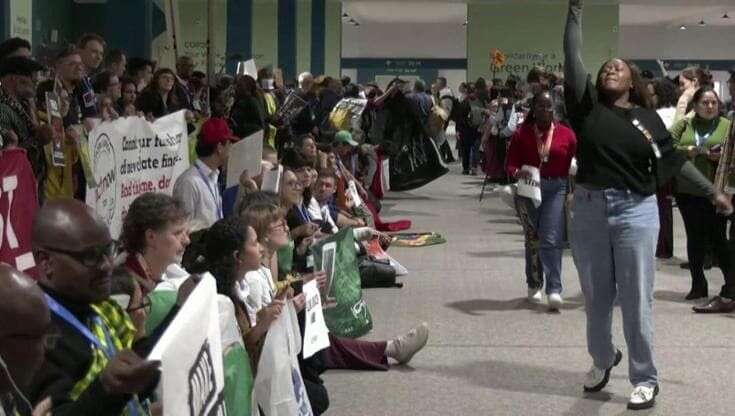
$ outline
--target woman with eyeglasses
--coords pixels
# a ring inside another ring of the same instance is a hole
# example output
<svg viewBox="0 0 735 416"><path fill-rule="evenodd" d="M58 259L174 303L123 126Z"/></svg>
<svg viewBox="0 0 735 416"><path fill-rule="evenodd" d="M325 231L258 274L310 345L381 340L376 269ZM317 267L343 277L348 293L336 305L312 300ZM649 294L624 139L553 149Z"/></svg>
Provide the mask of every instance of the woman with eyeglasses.
<svg viewBox="0 0 735 416"><path fill-rule="evenodd" d="M145 193L132 202L124 219L120 238L125 252L118 262L123 262L134 274L145 296L166 280L167 288L175 290L188 274L178 266L189 243L189 232L186 212L178 201L169 195L158 193Z"/></svg>
<svg viewBox="0 0 735 416"><path fill-rule="evenodd" d="M243 212L243 218L247 224L254 228L264 251L262 265L258 270L247 273L244 279L248 286L247 303L251 320L256 320L258 311L265 306L270 304L279 298L284 298L288 282L280 282L273 278L273 273L277 273L277 251L288 243L288 229L285 225L282 210L275 206L264 204L257 204L246 208ZM427 324L423 323L404 335L391 341L373 342L341 338L330 335L330 347L324 350L324 369L378 370L389 370L388 358L393 358L401 364L407 364L414 355L424 347L428 339L429 331ZM326 276L323 271L302 276L305 282L316 278L320 286L326 285ZM298 313L303 309L305 300L303 294L298 294L292 298Z"/></svg>
<svg viewBox="0 0 735 416"><path fill-rule="evenodd" d="M533 97L529 114L520 129L514 134L509 147L506 165L507 174L521 181L528 181L533 179L528 167L539 168L540 174L541 202L537 207L530 198L518 197L516 201L517 209L524 227L526 242L526 274L528 289L528 299L533 303L540 303L542 299L541 291L545 281L549 307L557 310L563 305L561 272L564 243L565 213L564 206L568 190L569 168L576 152L576 137L571 129L554 120L554 99L549 91L542 91Z"/></svg>
<svg viewBox="0 0 735 416"><path fill-rule="evenodd" d="M675 190L675 198L684 222L687 238L687 254L692 282L690 291L684 299L691 300L708 297L708 285L704 270L705 258L710 249L715 253L726 282L718 296L702 307L694 307L694 312L707 313L721 313L735 311L735 279L733 267L733 258L729 252L726 234L727 218L718 214L708 199L699 195L695 187L685 181L678 181ZM720 116L720 99L713 87L705 86L698 89L692 96L695 115L692 119L684 119L674 125L671 131L676 146L697 168L700 172L710 180L714 180L715 174L730 127L730 120Z"/></svg>
<svg viewBox="0 0 735 416"><path fill-rule="evenodd" d="M263 239L245 219L240 217L231 217L216 222L204 235L203 261L199 263L197 271L209 271L216 279L218 293L228 297L234 304L237 323L250 359L253 378L257 370L262 347L269 327L281 314L285 305L285 289L281 291L279 297L271 285L272 281L268 269L262 266L261 262L264 257L264 248L260 243ZM303 380L314 414L318 415L326 411L328 404L327 392L321 380L314 380L304 375ZM278 207L268 205L271 209L265 209L260 217L263 221L268 222L269 236L273 238L286 233L284 223L277 213Z"/></svg>

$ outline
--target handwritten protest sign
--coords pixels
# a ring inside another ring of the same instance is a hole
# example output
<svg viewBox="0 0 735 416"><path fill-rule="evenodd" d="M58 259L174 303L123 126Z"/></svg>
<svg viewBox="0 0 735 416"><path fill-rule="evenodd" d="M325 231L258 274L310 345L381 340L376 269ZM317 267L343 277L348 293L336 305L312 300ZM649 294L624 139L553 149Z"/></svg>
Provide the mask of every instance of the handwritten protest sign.
<svg viewBox="0 0 735 416"><path fill-rule="evenodd" d="M97 186L87 190L87 204L93 207L108 225L114 239L119 236L123 220L131 203L140 195L147 192L158 192L171 194L176 180L189 166L187 126L184 117L184 110L161 118L152 123L138 117L119 118L115 121L101 123L89 134L88 147L92 170Z"/></svg>
<svg viewBox="0 0 735 416"><path fill-rule="evenodd" d="M161 361L161 388L164 416L225 415L224 386L224 377L216 286L215 279L209 274L205 274L156 345L148 358Z"/></svg>
<svg viewBox="0 0 735 416"><path fill-rule="evenodd" d="M310 357L317 352L330 346L328 331L322 311L322 305L320 293L315 279L303 285L303 292L305 296L305 323L303 353L305 359Z"/></svg>

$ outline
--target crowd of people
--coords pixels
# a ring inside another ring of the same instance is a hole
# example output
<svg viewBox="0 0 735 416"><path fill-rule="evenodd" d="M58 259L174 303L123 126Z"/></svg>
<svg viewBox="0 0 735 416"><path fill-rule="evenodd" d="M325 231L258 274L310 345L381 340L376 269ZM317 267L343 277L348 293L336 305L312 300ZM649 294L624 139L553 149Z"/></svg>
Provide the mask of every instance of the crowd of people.
<svg viewBox="0 0 735 416"><path fill-rule="evenodd" d="M387 260L375 258L368 246L388 250L392 240L384 231L395 229L396 224L382 222L379 216L387 158L416 155L402 150L407 144L422 152L432 97L396 79L383 93L377 85L358 86L347 80L302 73L292 85L276 83L273 68L261 68L257 74L220 75L210 81L187 56L179 57L173 70L108 47L103 37L87 33L77 43L60 51L49 69L32 59L31 46L25 39L11 38L0 45L0 130L2 151L23 149L30 164L38 194L38 209L33 219L31 242L35 268L35 281L12 267L0 266L3 296L15 301L3 302L1 400L0 414L132 415L161 414L161 403L155 392L160 378L160 363L146 358L206 272L215 278L218 293L233 310L243 359L240 365L227 369L225 389L243 389L239 395L250 399L227 402L228 414L246 415L271 408L259 401L258 392L276 388L268 381L253 385L266 335L290 303L299 314L299 326L303 336L305 300L302 285L315 280L323 291L327 286L327 272L315 269L313 246L345 229L353 234L362 287L396 287L397 269ZM173 195L145 192L128 207L119 237L114 239L108 225L85 201L88 188L81 148L82 138L99 124L125 117L141 117L151 121L184 110L189 133L194 137L190 167L174 180ZM329 395L321 374L328 369L389 370L391 363L406 364L426 345L430 331L424 322L395 339L375 342L329 335L329 347L308 358L299 355L298 365L311 408L307 414L322 414L329 407ZM234 142L263 131L263 150L260 172L237 172L239 185L225 188L227 160ZM412 171L427 160L424 153L422 161L398 172L395 186L416 187L443 174ZM58 102L62 125L55 125L53 109L46 108L50 95ZM276 186L264 184L273 172L279 172ZM335 307L336 299L322 299L325 309ZM435 166L443 166L435 147Z"/></svg>
<svg viewBox="0 0 735 416"><path fill-rule="evenodd" d="M622 310L633 390L628 408L651 408L660 389L653 359L651 311L655 258L673 257L673 201L684 220L692 285L686 300L709 299L695 313L735 312L735 229L732 225L732 188L715 188L735 109L732 100L722 103L707 69L688 68L675 77L655 78L622 58L606 62L593 79L581 59L582 0L570 0L564 40L565 73L552 74L536 67L527 76L462 83L456 94L440 76L430 87L420 80L411 85L397 78L384 89L375 84L357 85L349 79L302 73L292 82L284 82L276 69L265 67L256 74L219 75L211 80L183 55L172 69L109 47L100 35L84 34L76 44L60 51L49 69L33 60L30 42L15 37L0 44L0 148L24 148L36 181L39 208L33 220L32 245L37 281L8 266L0 265L0 292L2 299L0 414L124 415L161 414L161 404L156 395L160 362L145 360L205 272L214 276L218 294L232 308L246 364L232 369L225 378L231 389L255 378L268 329L291 303L299 314L299 330L304 332L305 284L315 280L323 291L328 283L327 273L315 269L313 246L347 228L353 232L362 288L394 286L396 268L369 255L370 244L389 249L393 227L379 219L387 174L393 189L414 189L446 173L446 164L456 161L446 129L453 123L463 175L476 175L480 167L489 181L539 189L537 199L516 195L513 204L524 230L528 300L542 304L545 294L552 310L562 307L562 250L571 245L586 304L588 350L594 362L583 383L586 393L603 390L623 353L611 344L612 307L617 300ZM98 214L84 203L87 187L79 140L100 122L139 116L150 121L185 110L188 131L195 137L190 167L174 181L173 194L144 193L130 205L117 241ZM313 415L325 413L330 397L320 374L329 369L389 370L389 360L406 365L428 342L429 326L423 322L401 337L377 342L329 335L329 348L297 361ZM226 188L224 176L233 143L262 131L263 153L259 172L237 172L238 186ZM726 279L720 294L710 300L705 269L717 265ZM55 126L48 96L57 98L62 126ZM228 403L228 414L249 415L254 408ZM251 398L270 387L250 384L245 395ZM735 69L727 85L735 97ZM324 298L324 308L333 307L334 299Z"/></svg>

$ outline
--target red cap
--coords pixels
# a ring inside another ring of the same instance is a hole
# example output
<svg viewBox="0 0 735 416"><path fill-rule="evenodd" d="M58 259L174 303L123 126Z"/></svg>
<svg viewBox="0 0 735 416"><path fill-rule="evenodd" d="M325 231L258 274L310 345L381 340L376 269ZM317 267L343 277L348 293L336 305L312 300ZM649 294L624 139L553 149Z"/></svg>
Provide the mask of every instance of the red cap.
<svg viewBox="0 0 735 416"><path fill-rule="evenodd" d="M204 122L201 128L199 139L204 145L214 145L228 141L234 142L239 139L232 133L226 120L222 118L217 118L213 117Z"/></svg>

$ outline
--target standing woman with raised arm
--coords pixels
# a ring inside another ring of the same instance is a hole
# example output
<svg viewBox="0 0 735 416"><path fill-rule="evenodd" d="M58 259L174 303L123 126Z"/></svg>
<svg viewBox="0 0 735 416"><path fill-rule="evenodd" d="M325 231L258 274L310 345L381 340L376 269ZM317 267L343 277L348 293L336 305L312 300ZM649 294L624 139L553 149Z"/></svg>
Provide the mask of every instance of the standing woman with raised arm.
<svg viewBox="0 0 735 416"><path fill-rule="evenodd" d="M654 258L659 224L655 193L657 183L664 183L672 176L678 175L680 180L691 182L703 195L709 197L720 211L729 212L733 208L725 196L716 192L709 181L690 163L673 149L671 137L652 106L638 69L630 63L618 58L612 59L602 66L594 82L582 63L582 0L570 0L564 40L565 60L565 93L569 118L578 139L577 156L579 168L572 212L571 244L585 300L588 350L593 360L593 366L585 377L584 388L586 392L600 391L608 382L611 369L621 361L623 355L612 343L612 311L616 296L622 309L624 333L629 354L629 378L634 387L627 407L631 409L646 409L653 406L658 392L658 374L653 360L652 293L655 264Z"/></svg>

